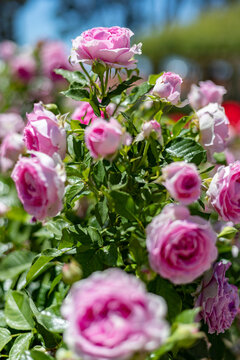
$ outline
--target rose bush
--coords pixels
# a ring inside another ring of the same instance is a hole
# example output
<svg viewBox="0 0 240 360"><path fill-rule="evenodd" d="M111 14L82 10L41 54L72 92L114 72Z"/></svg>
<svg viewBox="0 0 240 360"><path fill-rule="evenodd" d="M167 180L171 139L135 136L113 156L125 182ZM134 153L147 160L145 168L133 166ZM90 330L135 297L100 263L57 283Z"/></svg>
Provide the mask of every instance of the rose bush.
<svg viewBox="0 0 240 360"><path fill-rule="evenodd" d="M71 61L77 65L70 70L64 59L64 47L57 43L40 42L31 53L36 65L34 75L27 81L17 80L10 66L25 52L16 46L9 50L10 61L3 61L0 103L0 126L1 160L10 160L12 166L19 155L10 180L8 171L0 174L0 355L11 360L64 360L127 359L131 360L200 359L223 360L236 359L240 334L237 308L239 304L239 230L238 161L232 163L234 157L227 141L228 121L220 104L224 90L210 83L199 84L204 106L196 112L197 106L187 107L181 111L184 116L179 115L178 107L186 104L181 88L182 80L178 74L166 73L150 75L147 81L140 78L133 55L140 52L140 46L130 46L131 30L119 27L90 29L74 40ZM27 151L20 152L17 141L10 142L15 132L18 138L24 135ZM226 261L233 264L228 270L229 281L225 277ZM85 63L90 64L92 68L85 68Z"/></svg>

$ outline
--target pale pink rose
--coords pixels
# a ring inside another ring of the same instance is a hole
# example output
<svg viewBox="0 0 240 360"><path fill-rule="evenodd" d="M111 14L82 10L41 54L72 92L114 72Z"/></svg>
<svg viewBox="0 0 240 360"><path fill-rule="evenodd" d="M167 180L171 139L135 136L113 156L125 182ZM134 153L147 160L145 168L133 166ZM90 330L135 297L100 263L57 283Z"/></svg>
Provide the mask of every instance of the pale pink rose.
<svg viewBox="0 0 240 360"><path fill-rule="evenodd" d="M124 144L129 145L131 144L131 138L128 133L124 133L124 129L123 129L118 121L112 118L108 121L104 120L105 119L98 118L90 125L86 128L85 133L85 139L86 145L90 152L91 156L95 158L102 157L108 157L114 155L120 147L120 146Z"/></svg>
<svg viewBox="0 0 240 360"><path fill-rule="evenodd" d="M154 220L147 226L147 247L149 254L149 261L152 269L163 277L168 279L175 284L181 284L190 283L210 268L211 264L217 257L217 249L215 245L216 241L216 234L212 229L209 222L197 216L190 216L189 210L183 206L174 204L166 205L161 214L152 219Z"/></svg>
<svg viewBox="0 0 240 360"><path fill-rule="evenodd" d="M135 140L136 141L140 141L149 138L151 134L155 134L156 138L160 143L162 139L162 135L161 126L156 120L151 120L149 121L144 123L142 126L141 132L138 134Z"/></svg>
<svg viewBox="0 0 240 360"><path fill-rule="evenodd" d="M65 128L61 128L56 117L52 112L45 109L41 103L36 103L38 104L34 104L34 108L33 112L27 115L28 123L24 130L24 141L27 148L29 150L39 151L51 156L56 152L64 159L66 152L66 133L64 129Z"/></svg>
<svg viewBox="0 0 240 360"><path fill-rule="evenodd" d="M203 320L208 326L208 331L211 335L216 332L217 334L226 332L225 330L229 329L238 312L239 306L239 301L238 288L235 286L228 283L228 278L225 277L225 273L231 265L231 262L225 263L221 261L215 264L213 268L204 274L203 280L197 291L199 295L195 303L195 307L201 307L200 313L197 317L197 321Z"/></svg>
<svg viewBox="0 0 240 360"><path fill-rule="evenodd" d="M193 84L191 88L190 92L188 96L189 102L192 107L197 110L203 107L204 107L210 103L216 103L221 104L223 99L223 95L226 93L226 89L222 86L219 86L212 82L213 81L207 80L209 81L203 81L199 82L199 88L197 85Z"/></svg>
<svg viewBox="0 0 240 360"><path fill-rule="evenodd" d="M224 108L219 105L220 104L214 103L210 103L210 104L198 111L197 110L197 115L199 120L200 138L200 142L207 151L208 158L211 160L213 159L213 154L216 152L223 152L226 146L226 141L228 137L229 126L229 122L225 114Z"/></svg>
<svg viewBox="0 0 240 360"><path fill-rule="evenodd" d="M0 139L2 139L7 135L12 133L21 132L23 132L22 131L24 127L24 122L22 118L19 114L15 113L4 113L0 114Z"/></svg>
<svg viewBox="0 0 240 360"><path fill-rule="evenodd" d="M74 64L81 62L86 63L91 65L95 60L100 60L112 67L119 68L123 67L124 68L131 69L136 67L136 60L133 58L135 54L141 54L141 44L130 46L130 38L134 35L132 31L126 28L123 28L116 26L108 28L106 27L100 27L91 29L84 32L74 40L72 42L71 62Z"/></svg>
<svg viewBox="0 0 240 360"><path fill-rule="evenodd" d="M42 66L43 74L49 78L54 81L61 80L63 80L63 77L61 75L57 75L54 70L59 68L67 70L70 69L70 65L68 61L68 57L66 53L66 49L65 44L59 41L48 41L50 42L45 42L42 47L40 54Z"/></svg>
<svg viewBox="0 0 240 360"><path fill-rule="evenodd" d="M28 83L36 75L37 67L36 62L34 58L31 54L25 53L26 54L21 54L16 56L12 59L10 64L11 66L11 70L14 77L25 83Z"/></svg>
<svg viewBox="0 0 240 360"><path fill-rule="evenodd" d="M182 79L179 75L171 72L166 72L161 75L157 80L155 85L152 91L153 94L168 102L172 103L170 104L176 105L180 102L180 98Z"/></svg>
<svg viewBox="0 0 240 360"><path fill-rule="evenodd" d="M23 153L25 147L24 144L23 140L23 136L17 133L11 133L13 134L9 134L4 138L0 148L0 167L2 172L5 172L11 168L12 168L16 161L17 161L20 154Z"/></svg>
<svg viewBox="0 0 240 360"><path fill-rule="evenodd" d="M79 120L81 124L87 125L97 119L98 119L98 116L96 116L91 105L87 102L84 102L84 101L77 107L72 115L72 119L77 120ZM104 114L101 110L101 117L104 118Z"/></svg>
<svg viewBox="0 0 240 360"><path fill-rule="evenodd" d="M169 333L169 328L164 318L166 314L166 305L164 300L159 296L153 294L147 293L144 284L138 279L132 275L130 275L119 269L109 269L102 272L97 272L93 274L88 278L75 283L72 287L69 294L65 300L62 307L62 314L67 319L68 323L67 329L64 334L64 339L70 349L83 360L104 360L108 359L117 360L124 360L129 359L137 352L151 351L159 347L166 339Z"/></svg>
<svg viewBox="0 0 240 360"><path fill-rule="evenodd" d="M16 52L17 48L17 46L14 42L9 40L5 40L0 43L0 58L4 60L4 61L8 61L9 60L13 57Z"/></svg>
<svg viewBox="0 0 240 360"><path fill-rule="evenodd" d="M172 197L176 200L180 202L185 205L190 204L197 200L200 196L201 186L201 179L199 175L196 167L194 164L190 164L183 162L175 162L168 165L162 169L163 178L164 180L163 184L167 189Z"/></svg>
<svg viewBox="0 0 240 360"><path fill-rule="evenodd" d="M38 152L34 152L34 156L29 158L25 157L21 157L15 166L12 175L12 179L14 180L17 190L19 198L23 205L25 210L39 220L43 220L47 217L53 217L61 211L62 207L62 201L64 194L65 173L60 164L55 161L57 158L57 153L52 158L45 154Z"/></svg>
<svg viewBox="0 0 240 360"><path fill-rule="evenodd" d="M207 196L209 197L209 201L212 206L217 212L223 220L227 221L231 221L235 224L240 223L240 161L237 161L225 167L224 166L220 167L217 172L214 176L207 192Z"/></svg>

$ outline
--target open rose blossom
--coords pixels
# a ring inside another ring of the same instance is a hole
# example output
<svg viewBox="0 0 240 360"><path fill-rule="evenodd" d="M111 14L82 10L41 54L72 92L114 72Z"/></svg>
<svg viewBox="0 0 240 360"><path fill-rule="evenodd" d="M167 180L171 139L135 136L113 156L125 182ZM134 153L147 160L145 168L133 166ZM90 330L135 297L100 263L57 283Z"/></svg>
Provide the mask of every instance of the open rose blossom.
<svg viewBox="0 0 240 360"><path fill-rule="evenodd" d="M68 325L64 335L64 339L70 349L83 360L104 360L108 359L123 360L131 358L135 352L149 352L159 347L166 339L169 333L169 328L164 318L166 314L166 305L164 300L160 297L153 294L147 293L145 287L141 281L119 269L109 269L102 272L96 272L89 277L74 284L62 307L62 314L68 321Z"/></svg>
<svg viewBox="0 0 240 360"><path fill-rule="evenodd" d="M25 53L23 53L12 58L11 63L11 69L14 76L14 77L18 79L24 83L28 83L35 76L37 68L36 62L34 58L31 54Z"/></svg>
<svg viewBox="0 0 240 360"><path fill-rule="evenodd" d="M224 108L216 103L210 103L210 104L198 111L197 114L199 120L200 136L200 141L203 147L207 150L207 155L211 161L215 152L221 152L225 149L226 143L228 136L229 126L229 122L225 114Z"/></svg>
<svg viewBox="0 0 240 360"><path fill-rule="evenodd" d="M172 197L183 204L189 204L195 201L200 197L201 183L201 179L199 175L196 167L194 164L190 164L183 162L176 162L168 165L162 169L162 172L164 180L163 184L167 189Z"/></svg>
<svg viewBox="0 0 240 360"><path fill-rule="evenodd" d="M189 102L192 107L197 110L208 105L210 103L216 103L221 104L223 100L223 96L226 92L226 90L223 86L219 86L212 82L213 81L207 80L209 81L203 81L199 82L199 88L197 85L193 84L191 88L190 92L188 96Z"/></svg>
<svg viewBox="0 0 240 360"><path fill-rule="evenodd" d="M128 133L124 132L124 130L121 126L119 122L112 117L109 121L103 120L105 119L98 118L90 125L86 128L85 133L85 139L86 145L90 152L91 156L95 158L103 157L108 157L114 155L119 148L122 144L129 145L131 144L131 137Z"/></svg>
<svg viewBox="0 0 240 360"><path fill-rule="evenodd" d="M176 105L180 102L180 98L182 79L179 75L171 72L166 72L161 75L157 80L155 85L152 91L153 94L160 97L162 99L169 102L174 105Z"/></svg>
<svg viewBox="0 0 240 360"><path fill-rule="evenodd" d="M19 114L15 113L3 113L1 114L0 115L0 139L3 139L6 135L18 132L22 132L22 131L24 127L24 122L22 118Z"/></svg>
<svg viewBox="0 0 240 360"><path fill-rule="evenodd" d="M231 221L235 224L240 223L240 161L237 161L225 167L224 166L220 167L217 172L214 176L209 187L207 194L209 198L210 203L213 207L216 210L223 220L227 221Z"/></svg>
<svg viewBox="0 0 240 360"><path fill-rule="evenodd" d="M175 284L181 284L190 283L210 268L211 264L217 257L217 249L215 245L216 241L216 234L212 229L209 222L197 216L190 216L189 210L185 207L180 205L171 204L166 206L160 214L154 218L147 228L147 247L149 254L149 261L152 269L163 277L168 279Z"/></svg>
<svg viewBox="0 0 240 360"><path fill-rule="evenodd" d="M224 275L231 265L231 262L225 263L221 261L215 264L212 270L205 273L201 284L197 292L200 293L195 303L195 307L201 307L201 310L197 317L197 321L203 320L208 326L208 332L211 334L216 332L217 334L222 333L230 327L238 312L239 306L239 298L238 289L236 286L229 284L228 279Z"/></svg>
<svg viewBox="0 0 240 360"><path fill-rule="evenodd" d="M23 136L17 133L11 133L13 134L9 134L4 138L0 148L0 168L2 172L6 172L8 169L12 168L15 163L18 159L19 155L23 152L25 147L24 144L23 140Z"/></svg>
<svg viewBox="0 0 240 360"><path fill-rule="evenodd" d="M38 104L34 104L34 108L33 112L27 115L28 123L24 130L24 139L27 149L30 150L39 151L51 156L56 152L60 155L62 159L65 157L66 151L66 133L64 129L65 128L61 128L55 115L51 112L45 109L41 103L36 103Z"/></svg>
<svg viewBox="0 0 240 360"><path fill-rule="evenodd" d="M22 157L16 164L12 173L12 179L14 180L17 190L19 199L20 199L26 211L37 219L42 220L48 217L53 217L61 211L62 207L62 199L64 195L64 190L65 174L62 168L58 159L57 154L52 158L45 154L37 152L34 152L32 158Z"/></svg>
<svg viewBox="0 0 240 360"><path fill-rule="evenodd" d="M126 28L123 28L116 26L108 28L106 27L99 27L88 30L84 32L74 40L72 42L71 62L74 64L81 62L91 64L96 60L102 61L112 67L119 68L123 67L124 68L131 69L136 67L136 60L133 58L135 54L141 54L141 44L130 46L130 38L134 35L132 31Z"/></svg>

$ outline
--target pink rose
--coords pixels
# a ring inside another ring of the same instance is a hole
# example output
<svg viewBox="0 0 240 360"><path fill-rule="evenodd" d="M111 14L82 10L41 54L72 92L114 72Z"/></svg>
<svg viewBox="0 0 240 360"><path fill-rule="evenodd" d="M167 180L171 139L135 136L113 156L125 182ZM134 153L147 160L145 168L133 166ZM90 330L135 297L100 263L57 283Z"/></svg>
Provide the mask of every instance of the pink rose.
<svg viewBox="0 0 240 360"><path fill-rule="evenodd" d="M130 145L131 141L131 137L128 133L124 133L124 129L123 129L118 121L112 118L108 121L104 120L105 119L98 118L90 125L86 128L85 133L85 139L86 145L90 152L91 156L95 158L102 157L106 157L114 155L119 148L123 144Z"/></svg>
<svg viewBox="0 0 240 360"><path fill-rule="evenodd" d="M1 114L0 115L0 139L2 139L8 134L19 132L21 132L22 131L24 127L24 123L22 118L19 114L15 113L3 113Z"/></svg>
<svg viewBox="0 0 240 360"><path fill-rule="evenodd" d="M108 359L123 360L131 358L136 352L151 351L160 346L166 339L169 333L169 328L164 319L166 312L166 306L164 301L161 297L146 292L145 286L136 278L118 269L109 269L102 272L96 272L86 279L78 282L73 285L62 307L62 314L68 321L68 326L64 335L64 339L70 349L78 356L85 360L104 360Z"/></svg>
<svg viewBox="0 0 240 360"><path fill-rule="evenodd" d="M211 161L215 152L222 152L225 148L228 135L229 127L229 122L225 114L224 108L216 103L210 103L210 104L198 111L197 110L197 115L199 120L200 136L200 141L203 147L207 150L207 155Z"/></svg>
<svg viewBox="0 0 240 360"><path fill-rule="evenodd" d="M200 86L198 87L197 85L193 84L191 88L190 92L188 96L189 102L192 107L197 110L203 107L204 107L210 103L216 103L221 104L223 99L223 96L226 92L226 90L223 86L219 86L212 82L213 81L207 80L209 81L203 81L199 82Z"/></svg>
<svg viewBox="0 0 240 360"><path fill-rule="evenodd" d="M100 60L112 67L119 68L123 67L129 69L136 68L136 62L133 58L135 54L141 54L141 43L130 48L130 38L134 35L132 31L126 28L125 29L117 26L109 28L100 27L91 29L84 32L74 40L72 42L71 62L74 64L81 62L86 63L91 65L95 60Z"/></svg>
<svg viewBox="0 0 240 360"><path fill-rule="evenodd" d="M28 83L35 76L37 68L35 59L34 58L31 54L25 53L26 54L21 54L13 58L11 62L11 66L12 72L14 77L18 78L21 82Z"/></svg>
<svg viewBox="0 0 240 360"><path fill-rule="evenodd" d="M174 105L176 105L180 102L180 98L182 79L179 75L171 72L166 72L158 78L154 87L152 91L153 94L168 102L169 102Z"/></svg>
<svg viewBox="0 0 240 360"><path fill-rule="evenodd" d="M6 61L10 60L14 55L17 49L17 46L13 41L7 40L0 42L0 58Z"/></svg>
<svg viewBox="0 0 240 360"><path fill-rule="evenodd" d="M214 176L207 192L207 195L209 198L210 203L224 221L231 221L235 224L240 223L240 161L237 161L225 167L224 166L220 167L217 172Z"/></svg>
<svg viewBox="0 0 240 360"><path fill-rule="evenodd" d="M15 163L18 159L19 155L23 152L25 147L24 148L23 136L19 134L15 133L11 133L13 134L9 134L4 138L0 148L0 167L2 172L6 172L8 169L12 168Z"/></svg>
<svg viewBox="0 0 240 360"><path fill-rule="evenodd" d="M64 195L64 190L65 174L60 165L55 163L56 155L52 158L45 154L37 152L34 152L34 157L29 158L23 157L16 164L12 173L12 179L14 180L17 190L19 198L23 205L25 210L39 220L43 220L47 217L53 217L61 211L62 207L62 199Z"/></svg>
<svg viewBox="0 0 240 360"><path fill-rule="evenodd" d="M95 115L95 114L91 105L87 102L81 102L81 104L77 107L72 115L72 119L77 120L79 120L82 124L87 125L91 122L99 118ZM104 118L104 114L101 110L101 117Z"/></svg>
<svg viewBox="0 0 240 360"><path fill-rule="evenodd" d="M216 235L212 229L209 222L197 216L190 216L189 210L185 207L180 205L171 204L165 206L161 214L155 217L147 227L147 247L149 254L149 261L152 269L163 277L168 279L175 284L183 284L191 282L201 275L205 271L210 268L211 264L217 257L217 249L215 245L216 241Z"/></svg>
<svg viewBox="0 0 240 360"><path fill-rule="evenodd" d="M142 130L137 136L135 140L136 141L141 141L141 140L149 138L152 133L156 135L157 140L161 142L162 136L161 125L155 120L151 120L147 122L145 122L142 126Z"/></svg>
<svg viewBox="0 0 240 360"><path fill-rule="evenodd" d="M56 152L60 154L61 158L64 159L66 152L66 133L64 129L65 128L61 128L55 115L51 112L45 109L41 103L36 103L38 104L34 104L34 111L27 115L28 123L24 130L24 138L25 144L28 150L39 151L51 156Z"/></svg>
<svg viewBox="0 0 240 360"><path fill-rule="evenodd" d="M195 201L200 197L201 183L201 179L199 175L196 167L194 164L190 164L183 162L174 162L167 166L162 169L162 172L164 180L163 184L167 189L172 197L176 200L180 202L185 205L190 204Z"/></svg>
<svg viewBox="0 0 240 360"><path fill-rule="evenodd" d="M200 293L195 303L195 307L201 307L201 310L197 317L197 321L203 320L208 326L208 331L211 335L216 332L217 334L222 333L230 327L238 312L239 304L238 288L235 286L228 283L228 278L225 277L225 273L231 265L231 263L218 262L214 265L213 269L204 274L203 280L198 291Z"/></svg>
<svg viewBox="0 0 240 360"><path fill-rule="evenodd" d="M42 47L40 55L41 57L42 64L42 68L44 75L54 81L61 80L63 80L63 77L61 75L57 75L54 70L59 68L64 69L70 69L70 65L68 61L68 58L66 54L66 49L64 43L63 43L59 41L48 41L50 42L45 42Z"/></svg>

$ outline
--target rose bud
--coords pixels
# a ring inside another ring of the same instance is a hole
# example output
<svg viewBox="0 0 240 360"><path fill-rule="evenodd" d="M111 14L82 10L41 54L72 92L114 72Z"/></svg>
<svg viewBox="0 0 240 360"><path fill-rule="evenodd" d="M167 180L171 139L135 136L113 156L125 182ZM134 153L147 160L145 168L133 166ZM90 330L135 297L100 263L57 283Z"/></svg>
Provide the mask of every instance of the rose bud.
<svg viewBox="0 0 240 360"><path fill-rule="evenodd" d="M177 74L170 72L166 72L158 78L154 87L152 91L153 94L168 102L169 102L173 105L177 105L180 101L181 86L182 82L182 78Z"/></svg>

